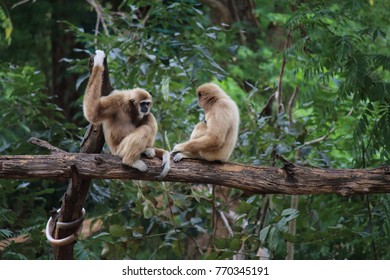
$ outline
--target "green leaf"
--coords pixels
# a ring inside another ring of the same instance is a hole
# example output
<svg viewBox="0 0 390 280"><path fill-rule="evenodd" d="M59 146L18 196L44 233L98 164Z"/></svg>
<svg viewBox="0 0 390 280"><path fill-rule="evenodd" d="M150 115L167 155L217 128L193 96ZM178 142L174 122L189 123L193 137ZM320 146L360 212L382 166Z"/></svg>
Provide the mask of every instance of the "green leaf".
<svg viewBox="0 0 390 280"><path fill-rule="evenodd" d="M294 219L299 216L299 211L297 209L289 208L288 209L284 209L281 215L285 217L286 221L287 222Z"/></svg>
<svg viewBox="0 0 390 280"><path fill-rule="evenodd" d="M271 227L270 225L269 225L265 227L260 231L259 238L260 241L263 245L267 237Z"/></svg>
<svg viewBox="0 0 390 280"><path fill-rule="evenodd" d="M144 217L147 219L151 218L154 214L153 210L149 205L148 203L144 203L143 212Z"/></svg>
<svg viewBox="0 0 390 280"><path fill-rule="evenodd" d="M253 207L252 205L244 201L241 201L238 208L238 212L241 213L248 213Z"/></svg>
<svg viewBox="0 0 390 280"><path fill-rule="evenodd" d="M169 99L169 93L170 95L169 89L170 77L168 76L164 76L161 83L161 89L163 96L165 102L166 100L166 103Z"/></svg>
<svg viewBox="0 0 390 280"><path fill-rule="evenodd" d="M123 226L118 224L115 224L110 226L109 231L110 235L114 237L127 237L128 235L127 231L125 230Z"/></svg>

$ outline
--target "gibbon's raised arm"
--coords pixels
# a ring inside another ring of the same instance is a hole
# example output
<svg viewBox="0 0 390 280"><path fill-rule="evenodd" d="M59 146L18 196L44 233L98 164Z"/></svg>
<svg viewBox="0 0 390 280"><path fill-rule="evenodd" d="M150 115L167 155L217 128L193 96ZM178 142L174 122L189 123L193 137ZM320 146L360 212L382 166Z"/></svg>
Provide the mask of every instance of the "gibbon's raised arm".
<svg viewBox="0 0 390 280"><path fill-rule="evenodd" d="M104 52L97 50L94 59L94 64L92 70L85 93L83 103L83 109L85 117L89 122L94 123L99 123L110 115L110 111L116 108L112 105L118 103L111 100L117 98L117 96L111 96L101 97L101 91L103 76L104 68L103 63L105 56Z"/></svg>

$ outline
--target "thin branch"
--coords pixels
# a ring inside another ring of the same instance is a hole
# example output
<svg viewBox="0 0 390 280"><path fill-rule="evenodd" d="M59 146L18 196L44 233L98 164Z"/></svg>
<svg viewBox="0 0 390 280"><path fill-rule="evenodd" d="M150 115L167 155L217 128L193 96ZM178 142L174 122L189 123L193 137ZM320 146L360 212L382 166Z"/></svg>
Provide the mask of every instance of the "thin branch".
<svg viewBox="0 0 390 280"><path fill-rule="evenodd" d="M270 197L269 195L265 195L265 200L260 212L259 213L259 218L257 219L258 223L257 221L258 226L257 226L255 231L255 235L258 236L260 232L264 227L265 221L267 214L270 202Z"/></svg>
<svg viewBox="0 0 390 280"><path fill-rule="evenodd" d="M234 237L234 234L226 217L223 211L219 210L218 211L218 212L221 218L223 223L227 230L229 234L230 239L231 238Z"/></svg>
<svg viewBox="0 0 390 280"><path fill-rule="evenodd" d="M20 1L16 3L12 6L11 5L11 9L13 9L20 5L24 4L30 1L31 0L23 0L21 1ZM36 1L37 0L32 0L32 3L35 3Z"/></svg>
<svg viewBox="0 0 390 280"><path fill-rule="evenodd" d="M294 91L291 97L290 98L288 105L287 111L289 115L289 123L291 127L294 123L293 108L299 89L299 88L300 87L296 86Z"/></svg>
<svg viewBox="0 0 390 280"><path fill-rule="evenodd" d="M27 141L30 143L42 148L44 148L48 150L53 154L64 153L68 153L52 145L46 141L33 137L32 137Z"/></svg>
<svg viewBox="0 0 390 280"><path fill-rule="evenodd" d="M209 241L209 247L215 248L213 247L215 247L215 243L214 243L216 235L218 218L216 214L217 213L216 204L216 186L211 185L213 184L208 184L208 187L211 187L212 193L212 227L213 231L211 237Z"/></svg>
<svg viewBox="0 0 390 280"><path fill-rule="evenodd" d="M97 38L96 38L99 33L99 24L101 23L106 35L108 36L109 34L108 29L103 16L103 9L99 3L98 3L94 0L86 0L94 9L97 15L97 18L95 26L95 46L97 43Z"/></svg>
<svg viewBox="0 0 390 280"><path fill-rule="evenodd" d="M287 254L286 259L288 260L292 260L294 259L295 247L293 242L287 242ZM288 233L292 236L295 236L296 234L296 219L292 219L294 220L289 221L288 229ZM298 210L299 196L293 195L291 198L291 203L290 208Z"/></svg>
<svg viewBox="0 0 390 280"><path fill-rule="evenodd" d="M181 239L179 237L179 233L177 228L176 223L174 219L174 213L173 215L172 205L171 201L168 202L168 206L170 213L171 217L173 226L177 240L178 244L179 251L181 255L182 259L184 259L184 255L183 250L182 250L180 241ZM171 198L168 199L171 200Z"/></svg>
<svg viewBox="0 0 390 280"><path fill-rule="evenodd" d="M282 89L284 72L286 64L286 51L288 47L290 41L292 30L290 29L288 34L285 40L285 44L284 49L282 63L280 71L278 85L278 89L275 96L275 100L278 107L278 113L283 113L284 111L282 100Z"/></svg>
<svg viewBox="0 0 390 280"><path fill-rule="evenodd" d="M321 137L312 140L304 143L304 144L298 147L299 148L300 148L311 145L319 143L323 141L329 137L329 135L333 133L336 129L335 127L333 128L326 134Z"/></svg>
<svg viewBox="0 0 390 280"><path fill-rule="evenodd" d="M372 236L373 233L373 229L372 218L371 207L370 203L369 196L367 193L364 197L366 201L366 205L368 213L368 219L369 231ZM371 246L373 255L375 260L379 259L378 258L378 256L375 242L374 238L371 238Z"/></svg>

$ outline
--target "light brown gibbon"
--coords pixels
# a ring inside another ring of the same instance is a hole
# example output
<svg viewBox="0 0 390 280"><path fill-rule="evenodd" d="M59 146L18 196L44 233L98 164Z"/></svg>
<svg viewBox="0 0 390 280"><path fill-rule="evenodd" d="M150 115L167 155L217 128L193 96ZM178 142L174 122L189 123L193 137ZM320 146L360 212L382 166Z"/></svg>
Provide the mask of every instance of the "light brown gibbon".
<svg viewBox="0 0 390 280"><path fill-rule="evenodd" d="M196 91L199 106L203 108L205 112L205 121L198 123L195 127L192 133L189 141L176 145L171 152L174 156L174 161L177 162L184 158L199 158L211 161L227 161L232 153L237 141L239 126L239 111L236 104L218 85L211 83L207 83L198 87Z"/></svg>
<svg viewBox="0 0 390 280"><path fill-rule="evenodd" d="M84 115L87 120L92 123L102 123L105 140L112 154L122 158L122 163L139 170L143 172L147 171L147 165L141 159L141 153L150 158L157 157L162 159L162 172L158 177L162 178L170 171L170 153L162 149L154 148L154 144L158 128L156 120L150 110L152 106L152 96L145 90L138 88L130 90L115 90L107 96L101 96L101 91L104 68L103 63L105 56L103 51L97 50L94 59L94 63L85 94L83 104Z"/></svg>

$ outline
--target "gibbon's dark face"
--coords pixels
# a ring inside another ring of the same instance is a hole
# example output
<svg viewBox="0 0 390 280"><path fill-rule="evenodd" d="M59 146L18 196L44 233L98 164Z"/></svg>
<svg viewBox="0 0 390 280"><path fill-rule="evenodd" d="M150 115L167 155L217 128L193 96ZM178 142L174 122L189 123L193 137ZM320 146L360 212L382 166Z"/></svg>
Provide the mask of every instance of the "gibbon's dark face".
<svg viewBox="0 0 390 280"><path fill-rule="evenodd" d="M145 100L140 102L140 112L146 115L147 114L149 113L152 103L150 100Z"/></svg>
<svg viewBox="0 0 390 280"><path fill-rule="evenodd" d="M133 97L132 101L134 105L137 109L138 115L138 117L142 117L150 113L150 109L151 109L153 103L152 101L152 97L150 93L142 89L138 88L137 88L132 91L132 97Z"/></svg>

